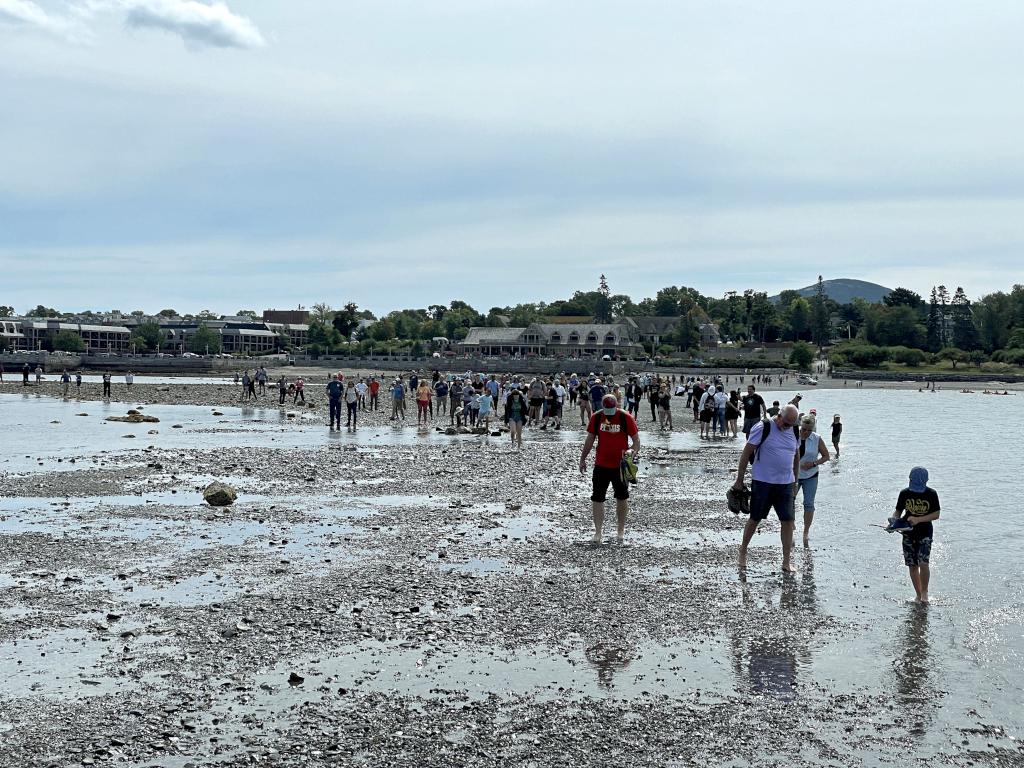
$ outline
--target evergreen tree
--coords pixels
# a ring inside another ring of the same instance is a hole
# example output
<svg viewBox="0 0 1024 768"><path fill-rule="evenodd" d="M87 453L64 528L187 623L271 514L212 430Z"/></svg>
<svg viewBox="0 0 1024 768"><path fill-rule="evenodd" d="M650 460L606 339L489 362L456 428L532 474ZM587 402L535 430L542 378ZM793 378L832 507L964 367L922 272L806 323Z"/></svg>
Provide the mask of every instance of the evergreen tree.
<svg viewBox="0 0 1024 768"><path fill-rule="evenodd" d="M927 341L928 349L932 352L937 352L944 346L943 341L943 323L938 301L938 296L937 289L933 286L930 299L929 308L926 325L927 333Z"/></svg>
<svg viewBox="0 0 1024 768"><path fill-rule="evenodd" d="M974 319L971 304L962 287L957 287L956 291L952 300L951 310L952 324L952 345L960 350L973 351L979 347L979 334Z"/></svg>
<svg viewBox="0 0 1024 768"><path fill-rule="evenodd" d="M812 307L811 327L812 339L819 349L829 342L831 334L829 311L826 302L826 296L823 277L819 274Z"/></svg>

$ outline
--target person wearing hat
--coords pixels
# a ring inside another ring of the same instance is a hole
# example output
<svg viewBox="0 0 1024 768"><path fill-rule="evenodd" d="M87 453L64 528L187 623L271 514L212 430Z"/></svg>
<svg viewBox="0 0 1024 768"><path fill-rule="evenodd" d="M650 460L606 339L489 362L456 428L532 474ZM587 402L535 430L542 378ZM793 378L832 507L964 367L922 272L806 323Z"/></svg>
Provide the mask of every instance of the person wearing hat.
<svg viewBox="0 0 1024 768"><path fill-rule="evenodd" d="M895 516L889 520L889 530L900 532L902 536L902 551L916 595L916 602L925 604L929 602L928 592L930 577L930 554L933 536L933 521L940 518L940 505L937 492L927 485L929 477L927 469L917 466L910 471L908 487L900 491L895 510Z"/></svg>
<svg viewBox="0 0 1024 768"><path fill-rule="evenodd" d="M601 407L590 419L579 465L581 474L586 474L588 456L596 441L597 446L592 474L592 508L595 531L592 542L599 545L602 541L606 497L609 484L613 486L616 503L617 527L616 542L622 543L628 507L629 490L627 482L623 480L620 467L623 456L628 450L635 461L640 448L640 442L637 424L633 416L618 407L618 402L613 395L604 395L600 403Z"/></svg>

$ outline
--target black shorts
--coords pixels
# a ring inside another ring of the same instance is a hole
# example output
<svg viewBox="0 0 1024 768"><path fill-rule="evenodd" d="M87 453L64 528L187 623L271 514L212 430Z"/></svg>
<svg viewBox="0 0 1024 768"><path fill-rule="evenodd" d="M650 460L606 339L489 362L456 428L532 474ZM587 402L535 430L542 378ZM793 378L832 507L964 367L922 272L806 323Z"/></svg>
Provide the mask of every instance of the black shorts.
<svg viewBox="0 0 1024 768"><path fill-rule="evenodd" d="M628 484L622 480L621 472L618 468L614 469L600 467L595 465L592 473L593 489L591 498L592 502L605 502L608 486L612 484L614 498L624 500L629 498Z"/></svg>
<svg viewBox="0 0 1024 768"><path fill-rule="evenodd" d="M544 398L530 398L529 403L530 407L542 407L544 403Z"/></svg>

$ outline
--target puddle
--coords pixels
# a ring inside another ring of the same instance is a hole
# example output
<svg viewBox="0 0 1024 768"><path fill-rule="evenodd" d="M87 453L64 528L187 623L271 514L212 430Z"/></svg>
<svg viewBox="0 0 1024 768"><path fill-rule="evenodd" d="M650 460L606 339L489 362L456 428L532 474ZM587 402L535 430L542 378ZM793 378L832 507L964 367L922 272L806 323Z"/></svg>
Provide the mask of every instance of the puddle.
<svg viewBox="0 0 1024 768"><path fill-rule="evenodd" d="M276 667L254 680L256 688L276 690L291 706L297 698L319 698L316 689L325 684L335 691L340 686L358 693L392 692L425 697L445 697L449 691L463 691L471 698L483 698L493 693L500 696L533 695L543 700L587 696L629 699L643 695L685 696L699 689L705 701L708 689L729 690L733 674L721 641L705 640L667 645L645 643L635 646L598 641L562 651L539 646L512 651L496 647L442 649L371 642L344 647L329 655L317 655ZM307 678L302 686L290 687L287 682L291 670Z"/></svg>
<svg viewBox="0 0 1024 768"><path fill-rule="evenodd" d="M120 600L135 603L146 603L182 607L191 607L226 601L245 592L255 591L243 588L230 574L221 574L210 571L204 573L167 582L165 586L151 583L141 584L127 584L132 588L117 594Z"/></svg>
<svg viewBox="0 0 1024 768"><path fill-rule="evenodd" d="M46 695L78 698L106 694L117 688L124 689L124 680L105 677L96 669L106 654L116 649L116 643L106 641L96 634L83 630L60 630L35 638L22 639L0 644L0 670L3 674L5 695L15 697Z"/></svg>

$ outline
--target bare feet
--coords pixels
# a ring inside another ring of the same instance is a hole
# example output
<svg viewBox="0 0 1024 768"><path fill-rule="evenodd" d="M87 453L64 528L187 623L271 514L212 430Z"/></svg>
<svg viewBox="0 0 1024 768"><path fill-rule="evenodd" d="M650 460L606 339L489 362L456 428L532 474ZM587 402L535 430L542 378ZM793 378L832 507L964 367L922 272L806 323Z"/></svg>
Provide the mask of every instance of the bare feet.
<svg viewBox="0 0 1024 768"><path fill-rule="evenodd" d="M738 569L745 569L747 566L747 552L745 548L740 548L739 552L738 561Z"/></svg>
<svg viewBox="0 0 1024 768"><path fill-rule="evenodd" d="M809 548L809 536L805 534L803 538L803 544L804 548Z"/></svg>
<svg viewBox="0 0 1024 768"><path fill-rule="evenodd" d="M782 571L785 573L793 573L797 571L796 567L792 563L788 561L784 561L782 565Z"/></svg>
<svg viewBox="0 0 1024 768"><path fill-rule="evenodd" d="M596 545L600 545L602 542L602 537L600 533L595 533L591 540L591 544Z"/></svg>

